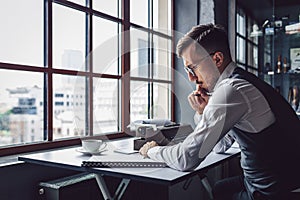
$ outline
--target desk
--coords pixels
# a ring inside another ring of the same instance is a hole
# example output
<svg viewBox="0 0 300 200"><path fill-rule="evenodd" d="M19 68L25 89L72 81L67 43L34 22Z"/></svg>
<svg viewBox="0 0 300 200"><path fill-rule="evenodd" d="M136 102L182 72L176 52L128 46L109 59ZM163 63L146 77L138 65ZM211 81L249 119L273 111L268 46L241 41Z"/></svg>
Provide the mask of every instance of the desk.
<svg viewBox="0 0 300 200"><path fill-rule="evenodd" d="M95 173L97 182L105 199L120 199L130 181L135 180L149 183L165 185L166 186L170 186L188 179L194 176L202 176L207 170L220 164L239 154L240 150L237 148L232 147L224 154L220 154L210 153L206 158L195 170L187 172L182 172L168 168L89 168L81 167L81 162L87 160L91 157L75 151L77 147L72 147L58 150L53 150L21 156L18 159L25 162L47 166L63 168L84 172L88 172ZM112 196L107 189L106 184L103 178L104 175L121 178L122 180L114 195ZM133 146L133 139L124 139L117 141L112 141L108 142L108 148L107 155L114 153L112 148L118 148L125 145ZM202 179L204 185L206 180Z"/></svg>

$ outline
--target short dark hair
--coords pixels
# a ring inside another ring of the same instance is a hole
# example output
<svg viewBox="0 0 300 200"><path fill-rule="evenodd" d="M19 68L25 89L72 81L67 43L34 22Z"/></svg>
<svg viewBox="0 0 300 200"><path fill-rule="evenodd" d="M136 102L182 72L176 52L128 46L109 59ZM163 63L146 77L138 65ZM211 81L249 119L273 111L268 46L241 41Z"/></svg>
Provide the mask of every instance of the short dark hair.
<svg viewBox="0 0 300 200"><path fill-rule="evenodd" d="M176 51L178 56L181 57L182 55L183 50L184 50L191 44L196 42L202 46L208 53L213 53L217 51L223 52L224 56L231 58L230 50L228 41L228 37L226 32L224 28L220 25L208 24L205 25L201 25L195 26L178 41Z"/></svg>

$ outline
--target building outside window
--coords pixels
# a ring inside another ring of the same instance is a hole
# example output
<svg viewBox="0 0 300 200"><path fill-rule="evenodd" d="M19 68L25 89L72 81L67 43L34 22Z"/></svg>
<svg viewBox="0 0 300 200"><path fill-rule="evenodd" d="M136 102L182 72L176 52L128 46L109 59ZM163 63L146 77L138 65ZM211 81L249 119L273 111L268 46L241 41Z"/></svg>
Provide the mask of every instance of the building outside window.
<svg viewBox="0 0 300 200"><path fill-rule="evenodd" d="M30 0L26 1L17 0L13 1L4 1L0 3L0 22L2 29L0 36L0 77L2 81L0 89L0 155L7 148L20 147L32 143L42 144L47 141L54 142L64 139L72 140L87 136L92 136L124 134L129 123L137 119L154 118L172 119L172 69L171 64L172 54L171 0L92 0L88 1L82 0L65 1L61 0Z"/></svg>

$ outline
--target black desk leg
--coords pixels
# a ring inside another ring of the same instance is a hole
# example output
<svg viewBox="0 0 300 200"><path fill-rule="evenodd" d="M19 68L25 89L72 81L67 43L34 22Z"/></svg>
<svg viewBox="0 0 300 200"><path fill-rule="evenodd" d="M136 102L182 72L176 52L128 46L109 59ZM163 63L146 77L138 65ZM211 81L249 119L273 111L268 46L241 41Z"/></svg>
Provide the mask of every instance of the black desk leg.
<svg viewBox="0 0 300 200"><path fill-rule="evenodd" d="M104 179L101 174L95 174L96 179L99 187L105 200L117 200L121 199L122 196L127 188L128 184L130 183L130 179L127 179L123 178L118 187L113 197L111 195L108 189Z"/></svg>
<svg viewBox="0 0 300 200"><path fill-rule="evenodd" d="M204 174L200 174L198 175L201 181L201 182L203 185L205 189L208 193L210 199L213 199L212 190L212 188L210 184L206 175Z"/></svg>

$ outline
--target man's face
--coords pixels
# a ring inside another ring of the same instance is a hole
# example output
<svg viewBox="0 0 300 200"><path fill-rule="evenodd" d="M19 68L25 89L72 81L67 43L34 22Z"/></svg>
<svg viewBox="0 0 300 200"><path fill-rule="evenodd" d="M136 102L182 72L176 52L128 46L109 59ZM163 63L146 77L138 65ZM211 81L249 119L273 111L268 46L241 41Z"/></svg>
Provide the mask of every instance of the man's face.
<svg viewBox="0 0 300 200"><path fill-rule="evenodd" d="M196 88L201 88L205 89L209 91L212 91L220 75L219 71L215 64L214 57L215 52L208 52L202 48L200 46L197 52L196 47L197 44L192 44L182 51L182 56L185 68L190 68L186 70L188 73L189 80L196 83L199 87Z"/></svg>

